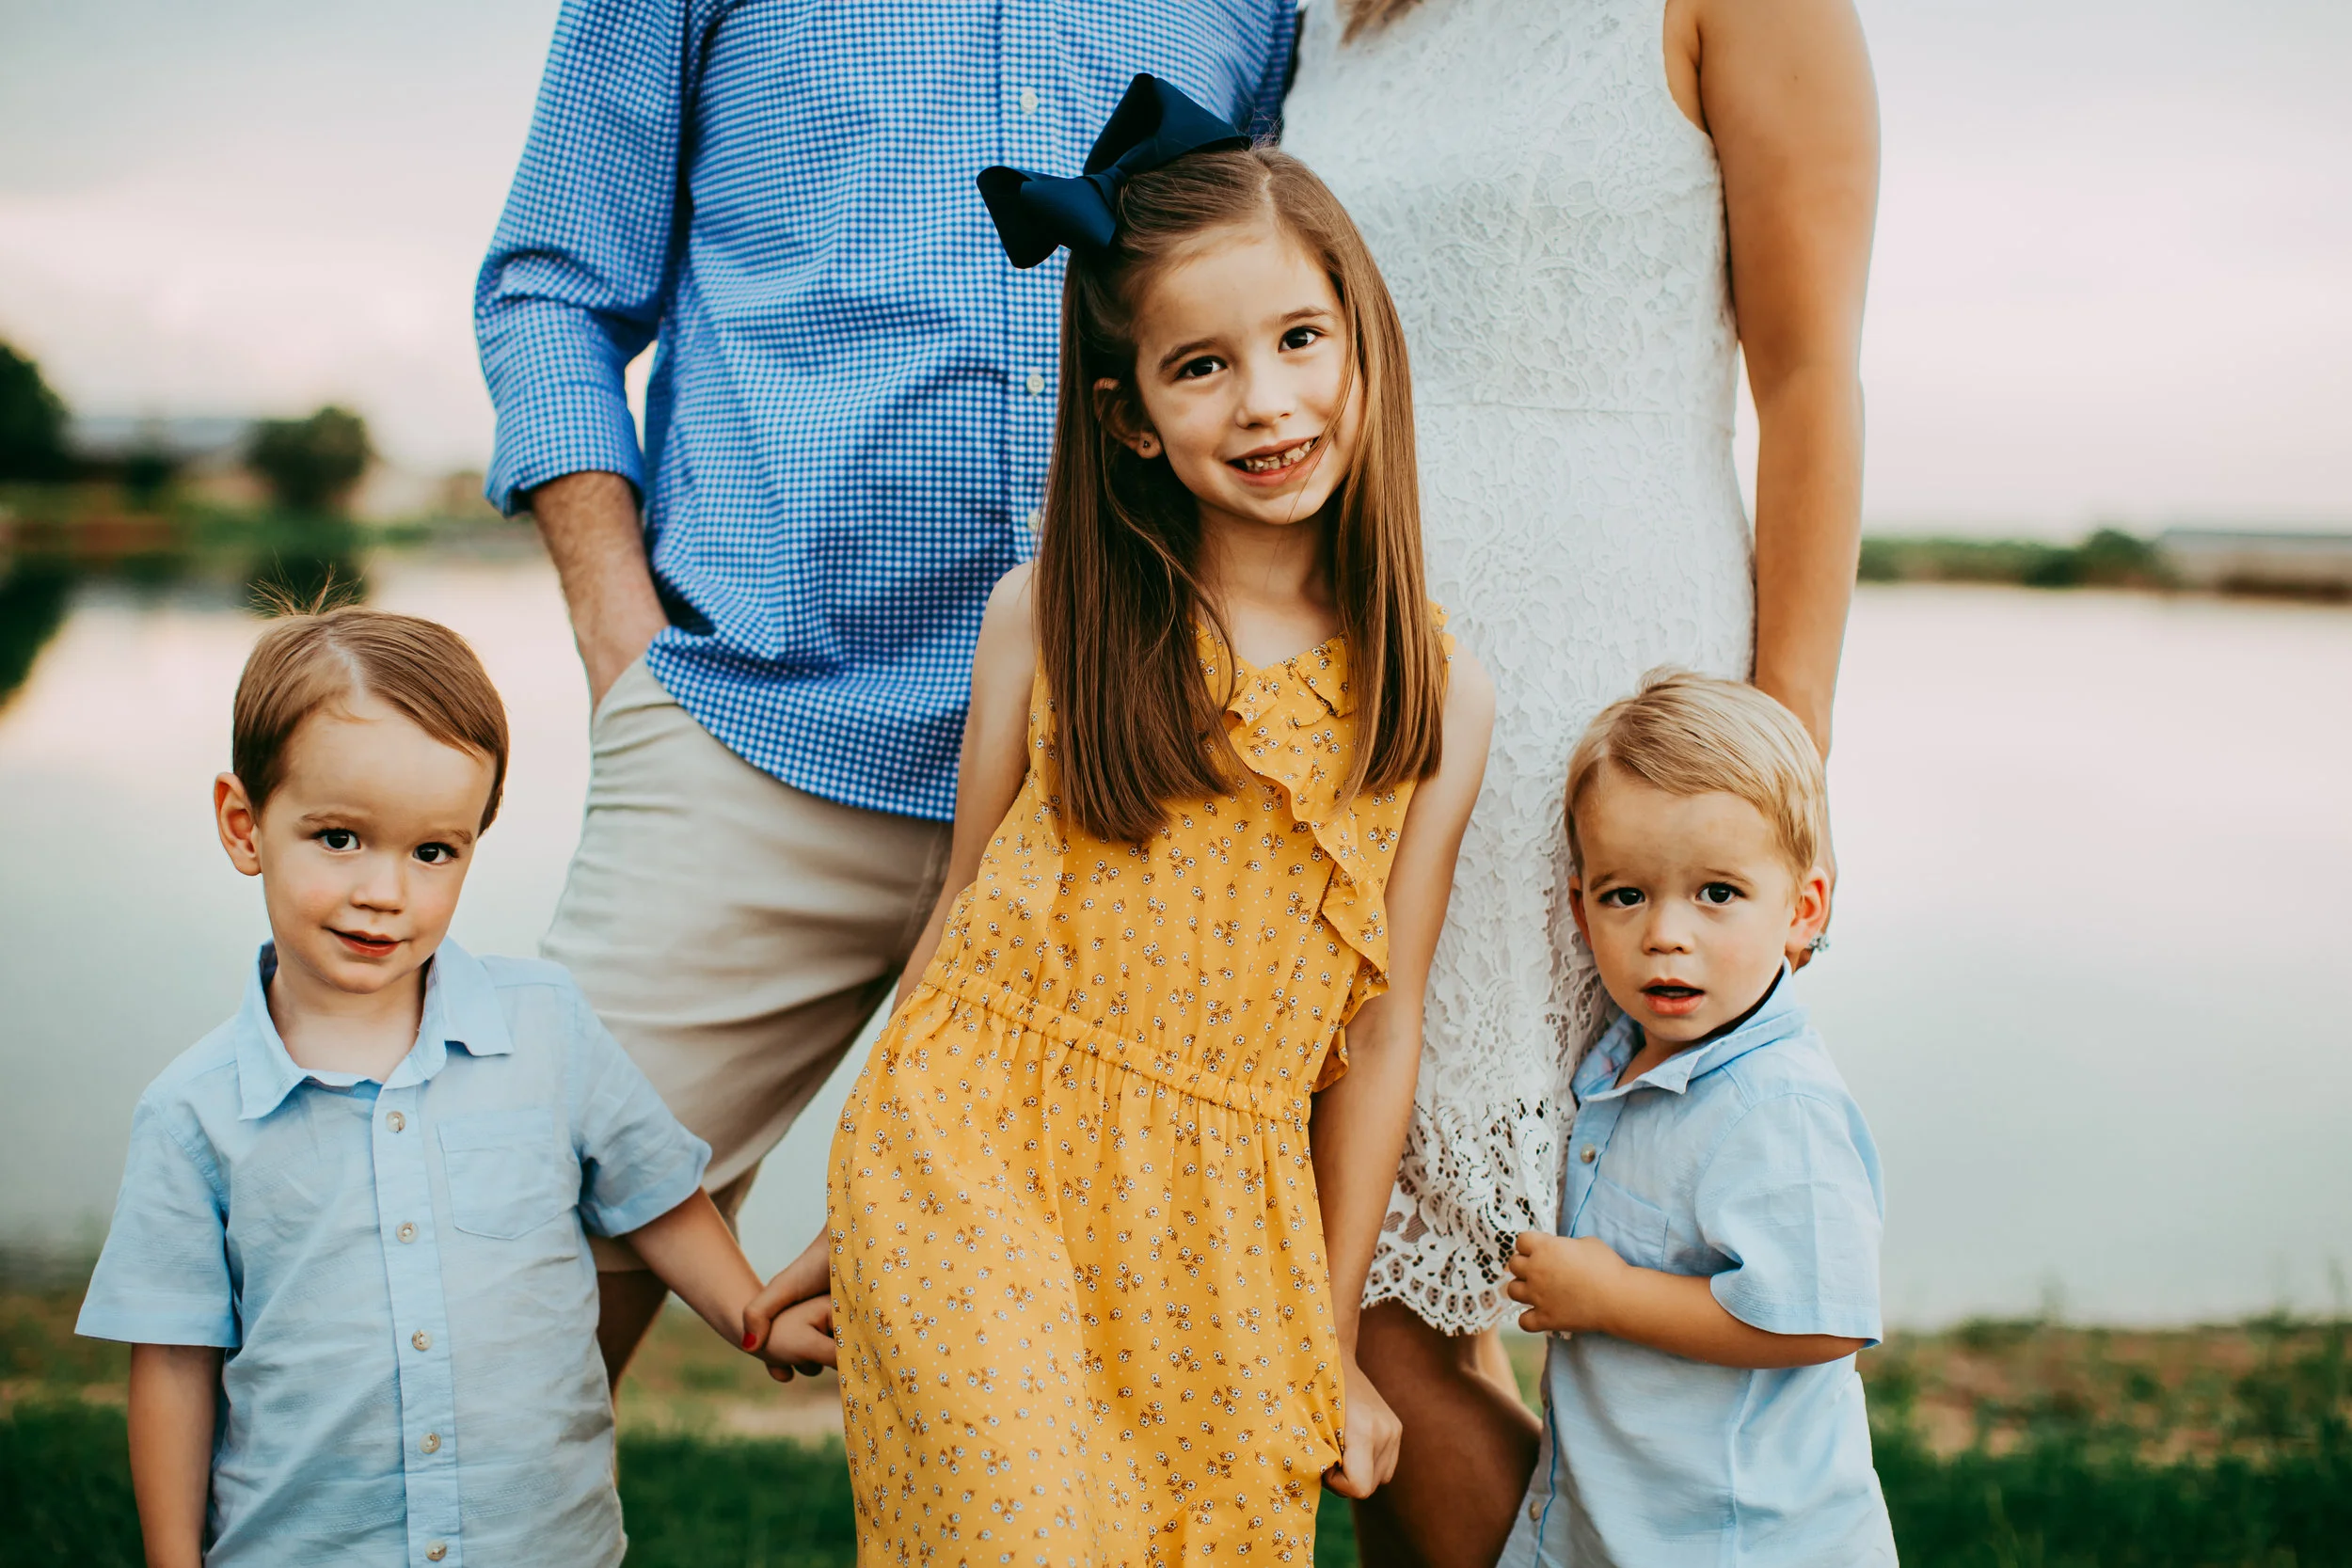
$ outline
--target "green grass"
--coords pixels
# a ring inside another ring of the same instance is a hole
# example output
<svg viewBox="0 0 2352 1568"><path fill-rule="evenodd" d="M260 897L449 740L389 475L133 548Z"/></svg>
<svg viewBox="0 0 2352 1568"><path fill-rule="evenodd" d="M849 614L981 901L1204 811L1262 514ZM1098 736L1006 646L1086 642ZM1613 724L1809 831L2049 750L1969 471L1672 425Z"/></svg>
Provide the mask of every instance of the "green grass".
<svg viewBox="0 0 2352 1568"><path fill-rule="evenodd" d="M2272 1319L2201 1329L2133 1332L2032 1321L1973 1323L1941 1334L1902 1336L1865 1357L1880 1474L1908 1568L2312 1568L2352 1563L2352 1323ZM828 1379L778 1389L685 1313L665 1316L633 1370L622 1409L621 1479L634 1568L809 1568L855 1560L852 1513L838 1439L744 1434L824 1432L834 1394ZM0 1560L12 1568L103 1568L140 1561L125 1458L119 1348L72 1337L72 1289L0 1290ZM1315 1558L1329 1568L1354 1561L1353 1533L1344 1503L1325 1497ZM1528 1375L1536 1341L1510 1343Z"/></svg>

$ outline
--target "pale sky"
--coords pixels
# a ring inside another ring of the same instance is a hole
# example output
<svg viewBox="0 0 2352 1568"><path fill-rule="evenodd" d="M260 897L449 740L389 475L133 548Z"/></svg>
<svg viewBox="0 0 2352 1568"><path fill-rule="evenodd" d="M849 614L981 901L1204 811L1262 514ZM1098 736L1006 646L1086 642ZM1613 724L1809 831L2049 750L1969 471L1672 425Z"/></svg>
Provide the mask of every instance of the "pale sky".
<svg viewBox="0 0 2352 1568"><path fill-rule="evenodd" d="M1884 189L1865 365L1870 423L1867 514L1877 527L2071 531L2106 518L2143 528L2182 520L2352 525L2352 31L2346 0L1860 0L1878 71L1885 125ZM89 414L296 413L331 398L360 407L393 460L424 470L483 466L491 427L469 325L471 281L517 156L555 8L553 0L425 0L365 8L340 1L6 0L0 7L0 335L35 356L75 408Z"/></svg>

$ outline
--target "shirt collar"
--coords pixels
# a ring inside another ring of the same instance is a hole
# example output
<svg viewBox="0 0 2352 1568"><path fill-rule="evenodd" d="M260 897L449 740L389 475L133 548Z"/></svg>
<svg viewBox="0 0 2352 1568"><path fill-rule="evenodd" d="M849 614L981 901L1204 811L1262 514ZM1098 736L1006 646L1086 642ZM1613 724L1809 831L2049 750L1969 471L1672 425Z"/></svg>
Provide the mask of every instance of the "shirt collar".
<svg viewBox="0 0 2352 1568"><path fill-rule="evenodd" d="M455 942L445 938L429 962L418 1039L385 1081L384 1087L394 1088L430 1081L446 1065L448 1046L459 1046L474 1057L511 1053L513 1041L485 968ZM306 1079L342 1089L362 1081L358 1074L306 1069L294 1062L269 1013L265 989L278 965L274 942L263 942L248 974L238 1019L237 1063L242 1119L268 1117Z"/></svg>
<svg viewBox="0 0 2352 1568"><path fill-rule="evenodd" d="M1770 992L1749 1016L1730 1032L1671 1056L1634 1081L1619 1085L1614 1081L1640 1047L1642 1034L1629 1017L1620 1013L1577 1072L1576 1098L1580 1104L1624 1095L1640 1086L1684 1093L1693 1080L1724 1066L1756 1049L1797 1035L1805 1023L1804 1009L1793 994L1788 968L1784 964Z"/></svg>

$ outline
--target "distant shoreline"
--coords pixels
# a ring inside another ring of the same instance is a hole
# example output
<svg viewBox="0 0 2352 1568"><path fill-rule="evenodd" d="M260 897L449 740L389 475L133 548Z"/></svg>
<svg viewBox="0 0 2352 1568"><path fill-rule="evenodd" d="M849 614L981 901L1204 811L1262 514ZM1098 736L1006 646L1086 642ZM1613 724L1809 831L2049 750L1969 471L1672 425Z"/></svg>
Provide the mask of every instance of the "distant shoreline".
<svg viewBox="0 0 2352 1568"><path fill-rule="evenodd" d="M2116 529L2100 529L2075 544L1942 536L1867 536L1862 541L1857 577L1863 582L1985 583L2041 589L2098 587L2287 598L2326 602L2352 600L2352 534L2174 530L2148 539Z"/></svg>

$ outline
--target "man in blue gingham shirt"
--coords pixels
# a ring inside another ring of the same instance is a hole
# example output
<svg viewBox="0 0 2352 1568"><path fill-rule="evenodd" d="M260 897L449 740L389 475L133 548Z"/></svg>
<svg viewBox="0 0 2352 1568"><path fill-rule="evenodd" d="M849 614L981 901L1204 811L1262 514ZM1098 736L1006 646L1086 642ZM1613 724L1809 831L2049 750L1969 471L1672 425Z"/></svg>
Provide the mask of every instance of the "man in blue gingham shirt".
<svg viewBox="0 0 2352 1568"><path fill-rule="evenodd" d="M990 585L1031 547L1050 443L1060 266L1009 267L972 182L985 165L1073 173L1134 73L1149 70L1255 131L1270 130L1290 56L1294 0L565 0L521 166L476 290L476 333L499 423L488 494L506 512L532 511L558 567L596 710L583 836L545 952L566 964L683 1121L715 1150L706 1183L731 1215L756 1167L887 992L938 895L973 642ZM662 1295L624 1244L599 1243L605 1348L615 1377ZM624 367L653 344L643 450L624 395Z"/></svg>

